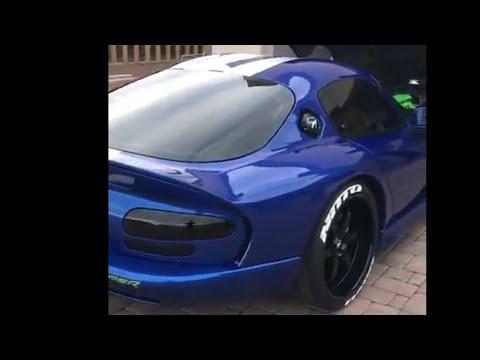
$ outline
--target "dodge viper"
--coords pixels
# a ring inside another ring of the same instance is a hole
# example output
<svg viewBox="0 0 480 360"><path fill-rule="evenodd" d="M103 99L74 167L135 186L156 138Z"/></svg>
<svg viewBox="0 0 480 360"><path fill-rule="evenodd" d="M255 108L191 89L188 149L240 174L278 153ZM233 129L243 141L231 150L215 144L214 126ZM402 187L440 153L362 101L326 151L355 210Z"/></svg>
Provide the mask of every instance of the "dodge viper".
<svg viewBox="0 0 480 360"><path fill-rule="evenodd" d="M330 310L338 310L352 301L365 284L378 250L397 240L407 224L424 214L426 203L426 106L403 106L398 97L386 92L372 75L335 61L309 58L275 57L244 54L221 54L192 59L109 92L108 211L109 291L120 296L151 303L175 300L277 296L291 291L317 306Z"/></svg>

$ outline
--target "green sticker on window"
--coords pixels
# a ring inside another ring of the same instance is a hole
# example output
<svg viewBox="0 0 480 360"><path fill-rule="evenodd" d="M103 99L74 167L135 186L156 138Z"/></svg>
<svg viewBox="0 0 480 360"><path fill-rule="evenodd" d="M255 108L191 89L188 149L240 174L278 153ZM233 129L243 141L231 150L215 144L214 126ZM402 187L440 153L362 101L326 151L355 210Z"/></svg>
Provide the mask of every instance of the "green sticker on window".
<svg viewBox="0 0 480 360"><path fill-rule="evenodd" d="M392 97L404 108L407 109L414 109L416 108L416 104L415 104L411 95L409 94L396 94Z"/></svg>

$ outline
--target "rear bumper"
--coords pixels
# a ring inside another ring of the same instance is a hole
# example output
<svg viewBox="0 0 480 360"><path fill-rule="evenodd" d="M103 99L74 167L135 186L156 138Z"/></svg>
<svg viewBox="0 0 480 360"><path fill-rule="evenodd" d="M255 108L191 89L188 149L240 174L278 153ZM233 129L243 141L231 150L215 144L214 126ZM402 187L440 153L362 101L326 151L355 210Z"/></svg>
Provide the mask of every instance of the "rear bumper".
<svg viewBox="0 0 480 360"><path fill-rule="evenodd" d="M289 259L242 268L214 268L202 266L195 266L165 264L143 259L136 259L128 257L110 255L109 264L109 292L135 300L151 303L168 302L193 302L197 300L244 299L258 297L280 295L287 292L294 283L300 264L300 258L296 257Z"/></svg>

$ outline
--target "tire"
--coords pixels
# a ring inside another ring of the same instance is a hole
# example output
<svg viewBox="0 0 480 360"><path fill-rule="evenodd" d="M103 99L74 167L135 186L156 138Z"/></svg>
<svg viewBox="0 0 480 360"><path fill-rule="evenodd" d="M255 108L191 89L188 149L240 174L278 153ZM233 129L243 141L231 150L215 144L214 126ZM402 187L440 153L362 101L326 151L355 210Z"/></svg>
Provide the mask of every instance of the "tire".
<svg viewBox="0 0 480 360"><path fill-rule="evenodd" d="M376 201L370 190L362 182L352 182L340 189L329 203L306 249L298 283L298 289L302 298L321 308L330 311L337 311L348 305L358 294L364 285L374 262L374 253L379 230ZM350 259L350 268L347 264Z"/></svg>

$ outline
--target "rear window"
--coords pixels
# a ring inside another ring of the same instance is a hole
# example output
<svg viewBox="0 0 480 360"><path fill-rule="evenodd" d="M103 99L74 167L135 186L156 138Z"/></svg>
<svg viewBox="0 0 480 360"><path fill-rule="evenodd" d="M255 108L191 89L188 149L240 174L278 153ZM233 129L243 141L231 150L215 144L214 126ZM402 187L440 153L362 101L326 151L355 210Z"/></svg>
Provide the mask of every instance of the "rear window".
<svg viewBox="0 0 480 360"><path fill-rule="evenodd" d="M294 105L294 95L289 89L282 85L233 73L223 73L210 71L166 70L109 93L109 147L115 149L153 157L178 161L195 162L221 161L244 156L265 146L283 123Z"/></svg>

